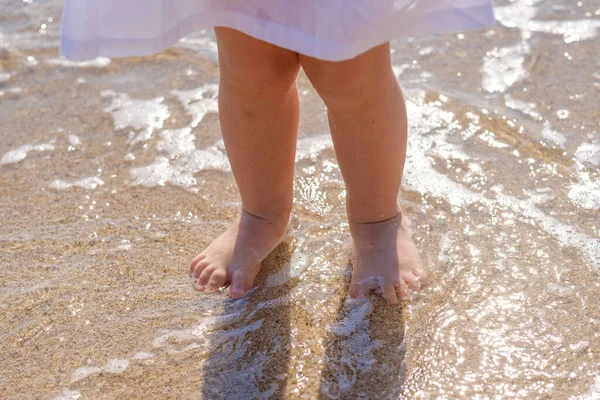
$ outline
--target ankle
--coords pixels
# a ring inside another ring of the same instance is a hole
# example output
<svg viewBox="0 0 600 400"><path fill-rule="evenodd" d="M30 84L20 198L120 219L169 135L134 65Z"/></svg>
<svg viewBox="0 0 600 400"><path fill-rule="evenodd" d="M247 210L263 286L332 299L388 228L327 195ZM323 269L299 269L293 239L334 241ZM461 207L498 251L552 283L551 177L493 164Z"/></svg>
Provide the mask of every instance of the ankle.
<svg viewBox="0 0 600 400"><path fill-rule="evenodd" d="M400 211L399 213L389 218L388 218L381 220L366 222L349 222L350 227L372 226L377 225L394 224L402 221L403 217L402 213Z"/></svg>
<svg viewBox="0 0 600 400"><path fill-rule="evenodd" d="M242 215L246 214L245 215L265 221L274 226L288 226L291 216L291 207L278 210L279 209L259 210L250 210L245 207L242 207Z"/></svg>
<svg viewBox="0 0 600 400"><path fill-rule="evenodd" d="M400 208L397 206L395 207L390 207L384 210L379 211L369 210L347 210L347 214L348 222L350 226L364 225L382 223L384 222L402 218L402 213Z"/></svg>
<svg viewBox="0 0 600 400"><path fill-rule="evenodd" d="M366 251L371 251L385 245L390 239L397 240L399 230L401 230L403 225L403 215L400 213L384 220L367 222L360 222L356 223L350 222L349 226L355 250L359 252Z"/></svg>

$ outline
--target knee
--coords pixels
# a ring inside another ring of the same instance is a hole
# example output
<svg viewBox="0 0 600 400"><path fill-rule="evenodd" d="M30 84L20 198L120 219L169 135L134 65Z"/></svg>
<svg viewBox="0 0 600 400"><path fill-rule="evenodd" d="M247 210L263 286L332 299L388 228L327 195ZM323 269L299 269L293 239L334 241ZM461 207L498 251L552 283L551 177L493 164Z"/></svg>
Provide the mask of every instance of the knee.
<svg viewBox="0 0 600 400"><path fill-rule="evenodd" d="M245 94L252 95L266 95L289 91L296 84L296 80L300 67L299 62L277 63L261 62L240 64L227 60L220 60L220 80L222 85L226 85L234 89L241 95Z"/></svg>

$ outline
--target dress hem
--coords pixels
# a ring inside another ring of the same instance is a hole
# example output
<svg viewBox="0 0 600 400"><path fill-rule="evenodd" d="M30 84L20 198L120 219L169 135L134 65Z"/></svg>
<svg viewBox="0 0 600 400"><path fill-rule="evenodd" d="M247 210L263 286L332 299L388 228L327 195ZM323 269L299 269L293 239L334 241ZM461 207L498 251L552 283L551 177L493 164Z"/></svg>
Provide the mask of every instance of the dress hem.
<svg viewBox="0 0 600 400"><path fill-rule="evenodd" d="M418 23L400 26L389 26L377 35L368 39L343 42L320 38L283 26L272 21L261 20L241 13L231 12L211 13L210 18L200 13L188 17L178 23L173 28L157 37L141 39L100 37L83 41L75 40L64 33L64 19L60 45L60 54L73 61L85 61L100 57L116 58L134 56L146 56L158 53L170 47L186 36L194 32L219 26L235 29L255 38L298 53L326 61L341 61L353 58L378 45L392 40L396 37L462 31L492 26L495 20L492 5L482 5L465 9L461 12L449 16L447 13L433 12L421 14Z"/></svg>

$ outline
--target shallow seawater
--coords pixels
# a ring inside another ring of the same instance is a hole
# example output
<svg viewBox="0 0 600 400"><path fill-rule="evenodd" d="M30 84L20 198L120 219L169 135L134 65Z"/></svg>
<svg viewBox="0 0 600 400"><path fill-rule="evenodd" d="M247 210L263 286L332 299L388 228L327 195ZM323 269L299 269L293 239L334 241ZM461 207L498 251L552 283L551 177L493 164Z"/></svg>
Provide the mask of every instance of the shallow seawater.
<svg viewBox="0 0 600 400"><path fill-rule="evenodd" d="M189 261L228 225L240 205L220 134L218 118L218 70L213 33L199 32L168 51L152 57L73 63L58 58L57 40L62 2L56 0L0 1L0 215L0 371L0 391L8 398L76 399L81 398L311 398L334 399L523 398L600 399L600 58L600 3L596 1L540 0L497 1L497 25L491 30L399 40L393 43L393 63L408 103L410 137L401 201L431 275L431 285L409 304L391 308L375 297L354 304L345 300L350 271L350 242L344 211L344 188L329 136L325 108L303 74L299 79L302 113L297 155L294 216L287 238L264 263L255 289L244 300L232 301L223 293L204 295L193 291L187 274Z"/></svg>

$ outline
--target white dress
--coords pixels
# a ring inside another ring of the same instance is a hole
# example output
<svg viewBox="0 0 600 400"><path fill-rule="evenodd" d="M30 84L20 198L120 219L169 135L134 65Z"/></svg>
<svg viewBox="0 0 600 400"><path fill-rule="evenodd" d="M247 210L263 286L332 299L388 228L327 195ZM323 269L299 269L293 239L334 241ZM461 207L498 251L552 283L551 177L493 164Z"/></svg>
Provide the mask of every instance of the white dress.
<svg viewBox="0 0 600 400"><path fill-rule="evenodd" d="M349 59L375 46L400 36L458 31L489 26L494 22L492 0L65 0L61 36L61 54L72 60L88 60L99 56L110 57L139 56L160 52L193 31L220 26L234 28L258 39L313 57L330 61Z"/></svg>

